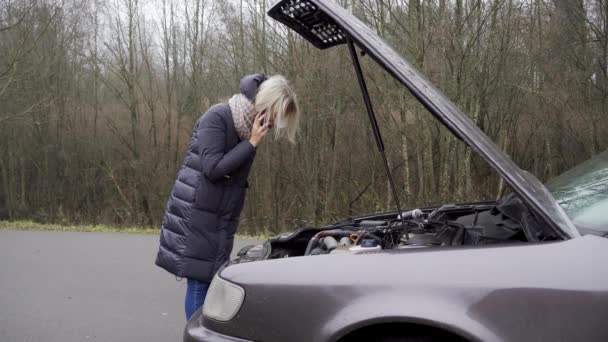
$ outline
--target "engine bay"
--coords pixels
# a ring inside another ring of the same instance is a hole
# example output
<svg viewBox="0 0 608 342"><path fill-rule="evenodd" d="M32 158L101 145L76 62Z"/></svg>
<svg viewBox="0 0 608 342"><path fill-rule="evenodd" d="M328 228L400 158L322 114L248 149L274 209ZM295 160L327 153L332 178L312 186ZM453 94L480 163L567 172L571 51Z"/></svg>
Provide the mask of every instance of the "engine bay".
<svg viewBox="0 0 608 342"><path fill-rule="evenodd" d="M356 254L373 252L383 250L394 250L418 248L438 248L450 246L468 246L553 240L558 238L537 221L521 203L518 199L512 196L508 196L497 202L483 202L467 204L451 204L442 206L408 210L401 213L394 212L368 215L344 220L330 226L301 228L293 232L281 234L259 245L248 246L240 250L232 263L237 263L278 258L345 253Z"/></svg>

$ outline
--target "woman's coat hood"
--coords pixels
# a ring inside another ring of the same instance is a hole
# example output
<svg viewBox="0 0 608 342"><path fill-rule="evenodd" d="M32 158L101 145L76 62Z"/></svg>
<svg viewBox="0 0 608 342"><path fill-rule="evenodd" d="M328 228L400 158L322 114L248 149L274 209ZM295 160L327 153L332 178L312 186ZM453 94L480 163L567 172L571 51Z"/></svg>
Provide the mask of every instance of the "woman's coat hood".
<svg viewBox="0 0 608 342"><path fill-rule="evenodd" d="M253 102L257 93L258 89L262 82L263 82L268 78L262 73L248 75L242 78L240 82L240 93L244 95Z"/></svg>

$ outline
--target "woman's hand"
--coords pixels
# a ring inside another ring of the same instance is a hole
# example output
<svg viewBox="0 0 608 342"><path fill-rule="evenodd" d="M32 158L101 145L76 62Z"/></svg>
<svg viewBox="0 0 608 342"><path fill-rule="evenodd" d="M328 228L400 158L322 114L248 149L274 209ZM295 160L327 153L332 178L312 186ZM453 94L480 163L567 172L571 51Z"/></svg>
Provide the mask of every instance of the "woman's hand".
<svg viewBox="0 0 608 342"><path fill-rule="evenodd" d="M249 141L255 148L261 142L267 133L269 129L268 124L264 124L262 120L266 117L266 113L258 113L255 118L252 128L251 135Z"/></svg>

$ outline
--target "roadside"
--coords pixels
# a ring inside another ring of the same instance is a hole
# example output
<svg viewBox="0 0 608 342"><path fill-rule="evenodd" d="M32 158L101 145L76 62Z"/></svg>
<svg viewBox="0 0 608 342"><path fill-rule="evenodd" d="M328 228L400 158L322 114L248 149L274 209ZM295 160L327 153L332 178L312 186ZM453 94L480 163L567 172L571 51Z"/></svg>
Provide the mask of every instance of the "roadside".
<svg viewBox="0 0 608 342"><path fill-rule="evenodd" d="M44 224L32 221L25 220L13 221L8 221L0 220L0 230L4 229L34 231L52 231L75 232L95 232L118 233L143 234L159 234L159 228L152 227L132 226L126 226L90 225L72 225L50 224ZM241 234L237 234L238 238L244 239L265 240L270 238L270 234L259 234L255 235Z"/></svg>
<svg viewBox="0 0 608 342"><path fill-rule="evenodd" d="M159 230L158 228L146 227L122 227L102 225L70 225L48 224L36 223L38 222L24 220L16 221L4 221L0 220L0 229L23 230L48 231L89 232L112 232L127 233L150 234L158 234Z"/></svg>

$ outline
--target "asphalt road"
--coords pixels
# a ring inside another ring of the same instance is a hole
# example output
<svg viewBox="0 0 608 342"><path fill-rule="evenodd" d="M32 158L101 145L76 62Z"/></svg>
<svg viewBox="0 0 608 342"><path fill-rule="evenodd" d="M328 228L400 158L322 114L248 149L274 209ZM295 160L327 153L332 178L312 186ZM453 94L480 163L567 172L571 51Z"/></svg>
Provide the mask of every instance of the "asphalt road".
<svg viewBox="0 0 608 342"><path fill-rule="evenodd" d="M58 341L66 342L75 341L181 341L185 319L183 304L185 289L185 280L178 282L171 274L153 265L158 245L158 236L130 234L21 231L0 230L0 341L5 342L43 341L47 342ZM252 240L240 240L235 243L234 252L244 245L256 243Z"/></svg>

